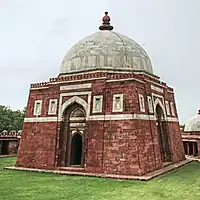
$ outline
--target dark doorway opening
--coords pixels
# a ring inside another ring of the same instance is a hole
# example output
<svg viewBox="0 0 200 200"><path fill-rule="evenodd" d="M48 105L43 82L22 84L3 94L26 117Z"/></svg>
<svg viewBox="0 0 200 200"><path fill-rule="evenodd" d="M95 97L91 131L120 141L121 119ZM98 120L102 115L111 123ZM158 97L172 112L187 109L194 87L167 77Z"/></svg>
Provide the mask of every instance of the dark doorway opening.
<svg viewBox="0 0 200 200"><path fill-rule="evenodd" d="M3 155L8 155L9 153L9 148L8 150L9 142L9 141L4 140L3 142L2 140L2 144L1 153Z"/></svg>
<svg viewBox="0 0 200 200"><path fill-rule="evenodd" d="M167 163L167 162L171 162L172 157L171 154L171 150L169 142L170 142L169 136L168 125L165 119L163 110L162 109L158 104L156 108L157 124L157 128L159 143L161 155L162 162Z"/></svg>
<svg viewBox="0 0 200 200"><path fill-rule="evenodd" d="M185 151L185 155L189 155L188 154L187 142L183 141L184 151Z"/></svg>
<svg viewBox="0 0 200 200"><path fill-rule="evenodd" d="M194 156L194 157L198 156L198 147L197 142L183 141L184 148L185 152L186 155L190 156Z"/></svg>
<svg viewBox="0 0 200 200"><path fill-rule="evenodd" d="M71 152L70 161L70 165L81 165L82 161L82 137L81 135L77 133L78 134L76 134L72 137L71 146Z"/></svg>

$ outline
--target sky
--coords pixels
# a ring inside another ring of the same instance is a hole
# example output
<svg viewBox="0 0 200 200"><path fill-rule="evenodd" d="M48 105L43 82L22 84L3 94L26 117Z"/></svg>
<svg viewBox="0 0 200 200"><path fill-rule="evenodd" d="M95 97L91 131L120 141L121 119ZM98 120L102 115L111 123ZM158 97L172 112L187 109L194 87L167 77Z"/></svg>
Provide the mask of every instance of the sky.
<svg viewBox="0 0 200 200"><path fill-rule="evenodd" d="M133 39L143 46L148 53L152 61L154 72L156 75L160 76L162 80L175 89L175 96L180 122L185 123L189 117L195 115L200 107L200 93L198 93L198 87L200 71L199 61L200 53L200 15L199 11L200 5L200 0L103 0L99 1L95 0L23 0L0 0L0 105L6 105L15 110L22 109L26 106L28 98L30 84L35 82L48 81L49 77L55 77L59 74L60 66L62 59L71 46L84 37L98 31L104 11L108 11L112 19L111 22L115 29L114 30Z"/></svg>

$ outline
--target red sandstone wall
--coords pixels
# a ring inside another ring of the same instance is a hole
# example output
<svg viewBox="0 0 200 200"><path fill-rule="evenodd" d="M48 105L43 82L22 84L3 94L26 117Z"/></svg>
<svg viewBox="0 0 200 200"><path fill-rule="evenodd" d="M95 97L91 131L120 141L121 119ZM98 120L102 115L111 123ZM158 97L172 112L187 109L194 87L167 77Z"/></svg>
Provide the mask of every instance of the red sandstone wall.
<svg viewBox="0 0 200 200"><path fill-rule="evenodd" d="M42 106L41 117L45 117L48 116L48 110L49 100L52 99L58 99L58 103L59 102L59 98L60 92L59 86L52 86L48 89L36 90L31 90L30 92L28 101L27 106L26 113L26 117L36 117L33 115L34 111L34 106L35 100L42 100ZM57 111L58 113L58 108Z"/></svg>
<svg viewBox="0 0 200 200"><path fill-rule="evenodd" d="M122 174L130 174L141 175L162 167L156 125L155 121L142 120L138 120L98 121L94 121L88 122L88 131L85 143L86 144L85 155L86 170L90 172L100 172ZM55 166L56 140L56 131L58 134L57 123L55 122L43 122L39 123L24 123L23 132L17 162L17 166L40 168L46 168L50 169ZM112 114L112 106L113 94L124 93L124 113L114 113L117 114L149 114L148 109L147 101L145 101L145 112L141 113L139 109L138 94L143 94L145 99L147 99L147 95L151 95L151 92L164 96L165 100L174 101L174 97L172 93L168 93L166 87L163 93L152 91L150 87L151 83L146 83L146 85L133 80L129 82L126 81L106 83L105 80L94 80L92 86L92 101L94 95L104 95L103 101L104 101L103 109L102 113L96 113L99 114ZM41 117L45 117L48 116L48 105L49 99L57 98L59 103L60 85L52 85L49 89L37 90L31 90L27 107L27 117L33 117L34 100L43 99L42 112ZM178 123L169 123L169 127L171 138L171 143L174 156L173 157L174 162L184 159L183 156L184 151L183 150L181 137ZM87 96L84 95L79 97L82 97L87 103ZM70 98L68 95L67 97L63 97L63 102ZM90 89L82 89L80 90L72 90L75 91L85 91ZM91 104L91 115L93 115L92 110L93 102ZM71 91L61 91L64 92L73 92ZM71 83L61 84L66 85ZM38 125L39 131L36 128ZM141 80L145 78L140 78Z"/></svg>
<svg viewBox="0 0 200 200"><path fill-rule="evenodd" d="M200 141L196 144L198 145L197 149L198 147L198 159L200 159Z"/></svg>
<svg viewBox="0 0 200 200"><path fill-rule="evenodd" d="M86 146L86 152L85 156L86 170L90 172L97 172L102 173L103 171L104 155L103 157L104 147L104 125L103 121L90 121L92 122L88 122L88 131L86 141L85 140Z"/></svg>
<svg viewBox="0 0 200 200"><path fill-rule="evenodd" d="M23 134L22 134L20 143L18 156L16 165L18 166L34 168L43 168L50 169L54 167L55 157L56 133L57 123L55 122L47 123L44 122L40 123L24 123L23 126Z"/></svg>
<svg viewBox="0 0 200 200"><path fill-rule="evenodd" d="M151 122L142 120L125 120L123 121L116 121L94 122L91 121L89 126L88 141L86 161L87 170L93 172L101 172L110 173L132 175L130 174L141 175L159 168L162 166L158 142L157 133L154 128L155 124Z"/></svg>
<svg viewBox="0 0 200 200"><path fill-rule="evenodd" d="M122 113L121 112L117 113L114 114L124 114L141 113L139 109L138 94L143 94L145 99L146 99L147 95L144 91L144 85L136 81L130 81L114 82L106 83L105 80L103 81L97 81L93 83L92 88L92 96L99 95L103 95L104 97L103 113L108 114L113 114L112 110L113 96L115 94L119 94L123 93L124 95L124 112ZM144 114L148 114L148 106L146 101L145 103L146 111L142 113ZM92 108L93 104L92 102L91 105L91 113L93 116L92 112ZM92 101L93 103L93 98L92 97ZM98 114L100 113L95 113Z"/></svg>
<svg viewBox="0 0 200 200"><path fill-rule="evenodd" d="M168 124L169 130L171 141L171 146L172 152L173 162L178 162L185 159L185 154L182 140L181 136L179 123L173 122L169 122Z"/></svg>

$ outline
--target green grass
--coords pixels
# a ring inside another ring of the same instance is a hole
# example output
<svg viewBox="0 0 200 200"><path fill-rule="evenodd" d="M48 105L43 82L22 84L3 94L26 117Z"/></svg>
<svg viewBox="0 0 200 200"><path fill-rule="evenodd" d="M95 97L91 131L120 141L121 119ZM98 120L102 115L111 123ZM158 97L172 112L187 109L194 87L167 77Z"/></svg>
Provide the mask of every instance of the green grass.
<svg viewBox="0 0 200 200"><path fill-rule="evenodd" d="M200 163L196 162L193 162L181 168L147 182L137 181L122 181L118 180L71 176L60 175L32 172L12 171L3 169L3 167L14 165L16 158L0 158L0 200L166 200L164 199L173 200L200 200Z"/></svg>

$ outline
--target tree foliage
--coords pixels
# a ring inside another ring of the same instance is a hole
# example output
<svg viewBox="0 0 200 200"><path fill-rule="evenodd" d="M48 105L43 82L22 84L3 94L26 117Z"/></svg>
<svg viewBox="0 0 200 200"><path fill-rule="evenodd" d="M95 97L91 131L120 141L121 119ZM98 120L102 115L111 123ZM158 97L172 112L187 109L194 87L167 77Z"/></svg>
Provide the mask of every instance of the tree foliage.
<svg viewBox="0 0 200 200"><path fill-rule="evenodd" d="M25 113L25 108L21 112L20 110L14 111L10 109L10 108L6 106L0 105L0 132L4 130L11 131L11 130L15 130L17 131L22 129L22 123L24 119Z"/></svg>
<svg viewBox="0 0 200 200"><path fill-rule="evenodd" d="M183 133L184 132L185 124L181 125L180 124L180 129Z"/></svg>

